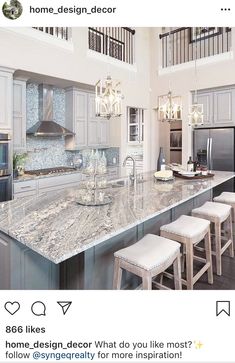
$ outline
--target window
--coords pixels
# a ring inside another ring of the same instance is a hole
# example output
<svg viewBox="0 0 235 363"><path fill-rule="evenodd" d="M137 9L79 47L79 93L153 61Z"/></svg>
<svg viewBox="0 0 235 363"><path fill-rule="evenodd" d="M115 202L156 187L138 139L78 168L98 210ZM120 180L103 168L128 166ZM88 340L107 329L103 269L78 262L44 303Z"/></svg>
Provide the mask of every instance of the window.
<svg viewBox="0 0 235 363"><path fill-rule="evenodd" d="M134 64L134 40L135 30L128 28L120 27L110 28L99 27L95 28L88 28L88 41L89 49L111 57L130 64Z"/></svg>
<svg viewBox="0 0 235 363"><path fill-rule="evenodd" d="M127 110L128 130L128 143L142 143L144 140L144 109L131 107L128 107Z"/></svg>

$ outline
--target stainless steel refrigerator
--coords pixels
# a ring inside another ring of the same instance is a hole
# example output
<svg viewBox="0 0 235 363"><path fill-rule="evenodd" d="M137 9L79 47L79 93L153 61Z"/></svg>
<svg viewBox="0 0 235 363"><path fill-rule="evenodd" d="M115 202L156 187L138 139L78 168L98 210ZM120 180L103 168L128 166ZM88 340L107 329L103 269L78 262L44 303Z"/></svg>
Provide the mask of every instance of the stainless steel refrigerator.
<svg viewBox="0 0 235 363"><path fill-rule="evenodd" d="M193 145L193 153L194 160L198 160L200 164L207 166L209 170L235 171L235 155L234 150L235 132L235 128L228 127L226 128L199 128L194 130ZM217 195L221 191L234 191L234 179L221 186L221 188L217 188L216 193Z"/></svg>

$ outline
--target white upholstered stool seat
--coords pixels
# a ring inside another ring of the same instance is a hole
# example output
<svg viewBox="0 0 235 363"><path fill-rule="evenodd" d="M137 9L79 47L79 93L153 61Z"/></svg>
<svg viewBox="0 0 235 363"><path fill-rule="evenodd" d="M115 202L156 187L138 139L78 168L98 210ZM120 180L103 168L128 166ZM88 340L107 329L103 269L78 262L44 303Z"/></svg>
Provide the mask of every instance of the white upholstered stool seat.
<svg viewBox="0 0 235 363"><path fill-rule="evenodd" d="M148 271L156 267L162 268L160 267L168 263L172 264L172 258L180 248L180 243L152 234L147 234L138 242L130 246L116 252L114 254L115 257L118 257L126 261L142 268Z"/></svg>
<svg viewBox="0 0 235 363"><path fill-rule="evenodd" d="M208 282L212 284L213 282L212 262L211 253L210 223L210 221L204 219L186 215L182 215L176 220L166 225L161 226L160 230L163 237L180 242L183 246L185 251L186 257L186 280L182 280L182 282L187 285L187 289L193 289L193 286L198 279L207 271L208 277ZM194 245L198 243L204 239L206 255L206 258L199 257L194 255ZM193 263L194 259L204 263L203 267L194 275L193 267Z"/></svg>
<svg viewBox="0 0 235 363"><path fill-rule="evenodd" d="M165 232L171 234L177 235L180 237L184 237L190 239L190 242L194 244L199 242L202 238L201 239L202 234L203 236L207 233L210 222L201 218L196 218L191 216L183 215L176 220L166 225L161 226L160 231L161 229L161 234L162 236L164 231Z"/></svg>
<svg viewBox="0 0 235 363"><path fill-rule="evenodd" d="M122 268L143 278L142 279L143 289L152 289L152 278L165 271L169 266L174 265L175 279L176 288L180 289L181 287L180 249L180 244L174 241L152 234L146 234L141 240L130 246L122 249L114 253L115 260L114 273L114 281L113 285L114 289L121 289ZM164 288L161 284L157 284L159 288Z"/></svg>
<svg viewBox="0 0 235 363"><path fill-rule="evenodd" d="M227 204L231 206L232 208L232 213L233 221L235 221L235 193L231 192L222 192L220 195L214 198L213 197L214 202Z"/></svg>
<svg viewBox="0 0 235 363"><path fill-rule="evenodd" d="M217 221L221 223L225 221L229 216L231 211L231 206L230 206L226 204L211 202L206 202L200 207L196 208L192 210L192 214L193 216L197 216L201 218L205 218L212 222L216 222Z"/></svg>
<svg viewBox="0 0 235 363"><path fill-rule="evenodd" d="M214 227L215 233L215 251L211 251L216 257L216 267L217 275L222 275L222 255L228 247L230 252L230 256L232 257L234 256L233 245L232 220L232 207L227 204L215 202L206 202L205 204L198 208L192 210L192 215L196 217L204 218L212 223L212 227ZM225 234L226 235L222 236L222 224L223 224ZM222 240L226 241L222 247ZM199 246L199 250L203 250Z"/></svg>
<svg viewBox="0 0 235 363"><path fill-rule="evenodd" d="M235 193L231 192L222 192L220 195L212 199L216 202L218 202L227 204L234 203L235 205Z"/></svg>

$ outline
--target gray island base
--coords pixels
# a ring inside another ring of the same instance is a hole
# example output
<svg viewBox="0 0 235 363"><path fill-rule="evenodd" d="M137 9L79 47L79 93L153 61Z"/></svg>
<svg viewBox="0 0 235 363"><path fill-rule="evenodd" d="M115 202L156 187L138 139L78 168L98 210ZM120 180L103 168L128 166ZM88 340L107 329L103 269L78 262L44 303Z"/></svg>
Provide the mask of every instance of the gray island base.
<svg viewBox="0 0 235 363"><path fill-rule="evenodd" d="M212 199L213 189L220 186L221 191L225 189L226 182L233 181L234 173L216 171L214 177L210 179L191 180L177 179L171 182L154 182L152 173L145 173L143 182L137 184L136 188L126 185L114 188L110 187L105 191L112 197L112 203L108 205L99 207L85 207L77 204L77 198L85 191L78 188L68 189L62 192L52 192L42 195L18 199L0 204L0 289L112 289L114 252L135 242L148 233L159 234L160 226L170 222L183 214L190 214L191 210L207 201ZM127 272L123 279L124 287L130 288L136 286L137 280Z"/></svg>

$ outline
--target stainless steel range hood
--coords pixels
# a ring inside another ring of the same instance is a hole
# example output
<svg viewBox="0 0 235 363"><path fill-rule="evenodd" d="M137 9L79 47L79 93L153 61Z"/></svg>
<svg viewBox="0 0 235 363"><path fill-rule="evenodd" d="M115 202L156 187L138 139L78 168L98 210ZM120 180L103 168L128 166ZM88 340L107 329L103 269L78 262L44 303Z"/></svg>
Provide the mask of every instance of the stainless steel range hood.
<svg viewBox="0 0 235 363"><path fill-rule="evenodd" d="M67 136L74 135L74 133L60 125L53 120L53 86L41 84L39 86L39 121L33 126L26 131L27 135L30 135L46 137Z"/></svg>

